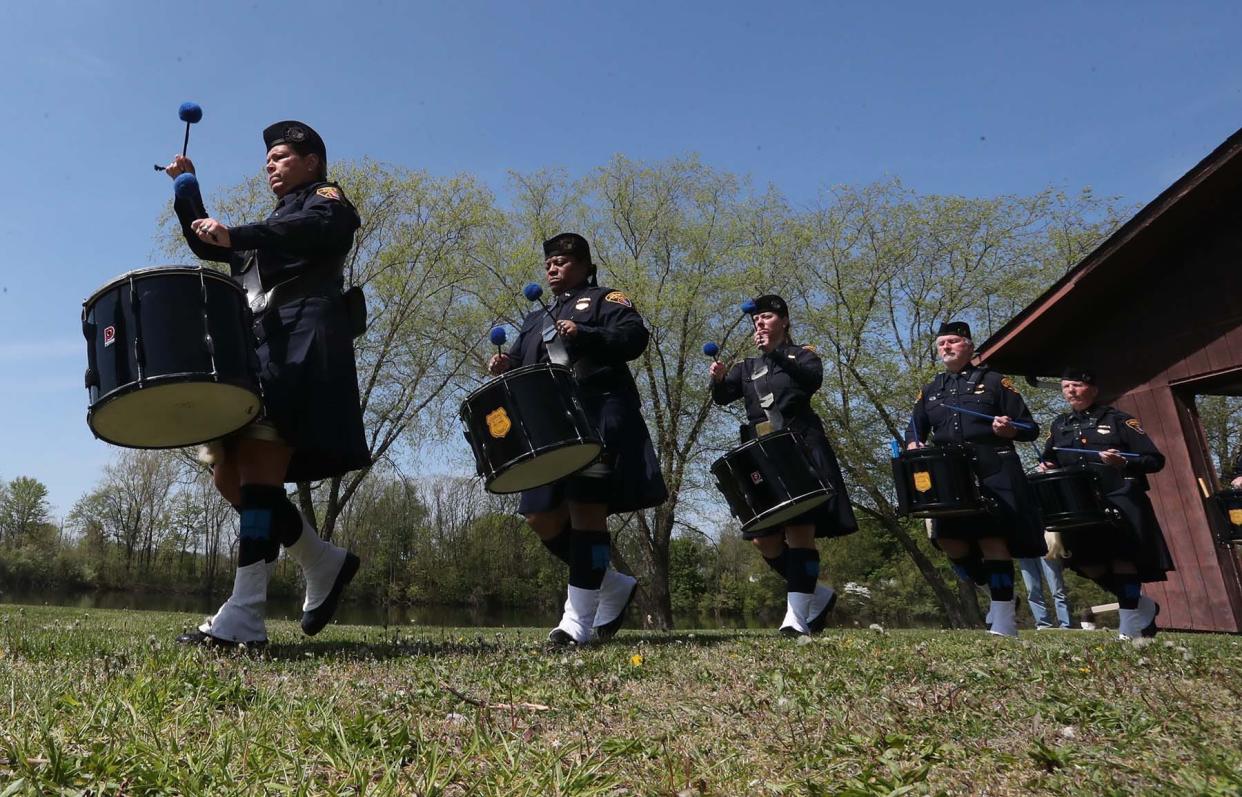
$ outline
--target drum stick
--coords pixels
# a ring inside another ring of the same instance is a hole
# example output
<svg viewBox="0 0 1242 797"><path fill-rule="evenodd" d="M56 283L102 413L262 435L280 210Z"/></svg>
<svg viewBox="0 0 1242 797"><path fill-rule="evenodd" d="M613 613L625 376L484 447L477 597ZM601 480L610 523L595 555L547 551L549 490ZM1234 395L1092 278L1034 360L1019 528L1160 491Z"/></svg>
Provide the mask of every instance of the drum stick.
<svg viewBox="0 0 1242 797"><path fill-rule="evenodd" d="M997 416L968 409L957 405L945 404L945 407L958 412L971 415L985 419L994 420ZM1034 424L1014 419L1010 419L1010 424L1019 429L1034 430L1038 427Z"/></svg>
<svg viewBox="0 0 1242 797"><path fill-rule="evenodd" d="M190 126L200 121L203 113L201 107L197 103L191 102L184 102L179 108L178 114L179 118L186 123L183 142L182 157L186 156L188 149L188 141L190 133ZM164 171L165 167L155 163L154 167L155 171Z"/></svg>
<svg viewBox="0 0 1242 797"><path fill-rule="evenodd" d="M1097 454L1101 453L1101 450L1087 449L1071 447L1064 447L1054 446L1052 450L1073 453ZM1141 454L1133 452L1113 452L1122 457L1129 459L1136 459L1141 457Z"/></svg>

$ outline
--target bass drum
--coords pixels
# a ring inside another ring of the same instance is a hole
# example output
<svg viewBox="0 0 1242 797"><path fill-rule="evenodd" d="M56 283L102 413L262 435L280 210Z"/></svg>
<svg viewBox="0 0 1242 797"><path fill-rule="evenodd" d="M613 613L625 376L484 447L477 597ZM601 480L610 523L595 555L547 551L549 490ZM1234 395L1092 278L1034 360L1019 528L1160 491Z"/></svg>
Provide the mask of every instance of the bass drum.
<svg viewBox="0 0 1242 797"><path fill-rule="evenodd" d="M579 398L577 383L570 368L559 364L541 363L511 370L472 392L461 404L459 413L475 458L477 473L483 478L487 491L498 494L509 494L549 484L584 469L597 460L603 449L603 442L588 419Z"/></svg>
<svg viewBox="0 0 1242 797"><path fill-rule="evenodd" d="M972 453L963 446L947 445L904 450L891 462L898 501L899 514L918 518L940 518L978 515L988 512L988 507L980 492L973 466Z"/></svg>
<svg viewBox="0 0 1242 797"><path fill-rule="evenodd" d="M200 267L172 266L134 270L106 284L83 303L82 328L87 344L86 387L89 393L88 424L96 437L116 445L134 448L179 448L223 437L251 423L261 410L261 392L250 313L243 290L225 274Z"/></svg>
<svg viewBox="0 0 1242 797"><path fill-rule="evenodd" d="M826 502L834 493L832 486L814 467L804 448L801 438L792 431L780 431L747 442L730 451L713 463L711 468L717 487L725 498L733 515L741 522L743 533L751 533L778 526Z"/></svg>
<svg viewBox="0 0 1242 797"><path fill-rule="evenodd" d="M1028 475L1028 480L1039 506L1044 528L1056 531L1061 531L1078 527L1108 524L1119 516L1103 499L1098 475L1087 468L1063 468Z"/></svg>

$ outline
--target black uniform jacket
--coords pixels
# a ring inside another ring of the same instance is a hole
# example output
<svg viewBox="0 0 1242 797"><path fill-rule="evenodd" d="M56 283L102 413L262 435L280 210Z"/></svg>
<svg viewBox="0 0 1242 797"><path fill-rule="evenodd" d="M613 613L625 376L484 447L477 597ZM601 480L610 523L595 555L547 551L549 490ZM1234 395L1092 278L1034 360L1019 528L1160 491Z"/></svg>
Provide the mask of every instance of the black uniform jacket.
<svg viewBox="0 0 1242 797"><path fill-rule="evenodd" d="M604 442L604 460L611 466L609 513L624 513L662 504L668 493L641 409L640 395L627 363L643 355L650 337L639 312L622 292L606 287L583 285L556 295L550 309L557 320L572 320L578 332L570 341L562 339L577 381L585 411ZM507 354L520 366L551 361L542 335L548 314L541 308L525 316L518 338ZM558 494L554 488L538 488L524 492L519 512L551 510Z"/></svg>
<svg viewBox="0 0 1242 797"><path fill-rule="evenodd" d="M761 403L761 396L772 395L774 407L779 411L784 428L796 432L805 442L812 463L835 489L835 495L821 506L789 521L791 525L814 523L817 537L842 536L856 531L858 526L835 453L827 440L821 420L811 407L811 396L821 387L823 379L822 359L812 349L787 343L759 356L747 358L733 365L722 380L712 385L712 398L717 405L726 405L740 398L744 400L748 422L740 429L740 438L743 443L755 437L755 425L769 419ZM781 529L770 529L763 533L775 533Z"/></svg>
<svg viewBox="0 0 1242 797"><path fill-rule="evenodd" d="M337 185L318 180L283 195L266 221L229 228L231 248L204 243L188 226L204 212L201 196L175 199L174 207L191 250L200 258L228 264L233 278L245 287L258 274L265 291L279 285L274 302L254 318L265 416L294 450L285 481L320 480L370 465L361 412L351 332L342 296L344 264L361 219Z"/></svg>
<svg viewBox="0 0 1242 797"><path fill-rule="evenodd" d="M1115 534L1106 528L1073 529L1062 533L1072 556L1066 562L1072 566L1116 559L1134 561L1142 581L1164 580L1166 571L1174 569L1171 556L1147 494L1148 486L1146 474L1158 472L1164 467L1165 459L1135 417L1111 407L1095 405L1083 411L1064 413L1053 420L1041 461L1059 467L1086 467L1098 474L1105 500L1120 512L1122 523ZM1060 447L1099 450L1113 449L1140 454L1138 458L1129 458L1123 468L1105 465L1097 455L1055 450Z"/></svg>
<svg viewBox="0 0 1242 797"><path fill-rule="evenodd" d="M920 391L906 434L906 442L916 441L938 445L963 444L973 450L975 471L983 495L994 503L994 512L985 515L938 519L933 522L933 537L1004 537L1014 558L1041 556L1047 551L1036 505L1013 441L1032 442L1039 436L1038 426L1011 379L982 365L969 365L959 373L942 372ZM990 419L954 410L954 406L991 416L1003 415L1030 425L1030 429L1018 429L1014 441L994 435Z"/></svg>

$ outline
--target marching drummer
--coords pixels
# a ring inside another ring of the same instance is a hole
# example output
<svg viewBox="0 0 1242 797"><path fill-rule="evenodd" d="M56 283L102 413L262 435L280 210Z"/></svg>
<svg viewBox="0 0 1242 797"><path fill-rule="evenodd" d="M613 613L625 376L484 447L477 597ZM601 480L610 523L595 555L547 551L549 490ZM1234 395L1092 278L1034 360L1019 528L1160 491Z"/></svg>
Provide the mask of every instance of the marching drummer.
<svg viewBox="0 0 1242 797"><path fill-rule="evenodd" d="M784 636L801 636L822 630L837 598L830 587L818 583L821 567L815 538L843 536L855 532L858 527L835 453L827 440L821 420L811 407L811 396L820 389L823 379L823 363L812 347L793 343L788 307L780 296L769 294L754 299L752 338L759 354L729 366L714 360L709 369L714 403L722 406L743 398L748 421L739 428L742 443L780 429L794 430L803 440L812 463L835 489L834 495L824 504L790 520L787 524L743 534L753 542L769 566L786 581L787 609L779 630Z"/></svg>
<svg viewBox="0 0 1242 797"><path fill-rule="evenodd" d="M216 489L241 513L238 563L232 594L212 618L177 640L186 644L253 645L266 643L265 606L269 576L282 544L302 569L306 590L301 623L304 632L313 636L332 618L344 588L358 570L358 557L323 539L288 499L283 483L327 479L370 464L359 399L350 321L342 296L344 265L361 219L338 185L327 180L326 148L320 136L304 122L282 121L265 128L266 174L277 205L264 222L228 226L204 212L201 196L178 196L174 207L189 247L201 259L229 264L231 275L245 288L254 314L258 369L265 399L261 418L236 434L209 446ZM194 172L194 163L180 154L165 170L171 177Z"/></svg>
<svg viewBox="0 0 1242 797"><path fill-rule="evenodd" d="M1039 429L1011 379L992 370L985 364L972 364L975 348L968 323L957 321L941 324L935 342L937 354L945 370L920 391L905 438L908 449L931 445L965 445L973 455L972 463L982 496L992 504L989 513L932 520L932 540L949 558L959 577L988 588L990 597L989 632L998 635L1016 637L1013 558L1040 557L1047 551L1035 506L1013 441L1034 441Z"/></svg>
<svg viewBox="0 0 1242 797"><path fill-rule="evenodd" d="M1118 522L1099 527L1076 528L1061 531L1063 545L1069 551L1068 566L1117 596L1120 608L1120 636L1129 639L1155 635L1159 605L1142 593L1142 584L1166 580L1166 573L1175 568L1149 498L1146 474L1159 472L1166 461L1136 418L1113 407L1097 403L1099 392L1094 372L1073 367L1062 374L1061 391L1070 409L1053 420L1039 467L1041 471L1070 466L1086 467L1098 474L1105 501L1121 513Z"/></svg>
<svg viewBox="0 0 1242 797"><path fill-rule="evenodd" d="M518 338L508 353L492 356L488 371L497 376L514 367L549 362L572 366L586 413L604 441L604 452L596 463L572 476L522 493L518 509L549 551L569 566L568 597L560 623L549 633L548 642L554 646L582 645L614 636L636 591L636 579L611 568L611 540L606 517L656 506L666 499L667 491L641 410L639 392L626 362L639 358L648 345L649 333L633 303L623 292L598 285L588 241L579 234L561 233L543 244L546 283L556 297L548 313L541 309L526 316Z"/></svg>

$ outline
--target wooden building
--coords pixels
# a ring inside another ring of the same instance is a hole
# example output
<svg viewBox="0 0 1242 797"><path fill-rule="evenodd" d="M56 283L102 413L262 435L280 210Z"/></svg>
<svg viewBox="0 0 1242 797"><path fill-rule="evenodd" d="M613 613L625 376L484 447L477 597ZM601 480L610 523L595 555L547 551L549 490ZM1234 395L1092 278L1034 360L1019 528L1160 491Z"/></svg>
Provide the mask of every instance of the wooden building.
<svg viewBox="0 0 1242 797"><path fill-rule="evenodd" d="M1147 586L1147 592L1163 606L1159 622L1163 628L1235 632L1242 630L1242 549L1217 543L1214 515L1203 496L1233 474L1217 475L1197 416L1196 395L1242 395L1242 133L1241 129L1115 232L1107 240L980 346L979 356L995 368L1012 374L1056 379L1065 366L1072 364L1095 369L1102 391L1101 400L1136 415L1168 460L1163 472L1151 476L1151 497L1177 567L1166 582Z"/></svg>

